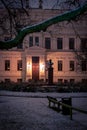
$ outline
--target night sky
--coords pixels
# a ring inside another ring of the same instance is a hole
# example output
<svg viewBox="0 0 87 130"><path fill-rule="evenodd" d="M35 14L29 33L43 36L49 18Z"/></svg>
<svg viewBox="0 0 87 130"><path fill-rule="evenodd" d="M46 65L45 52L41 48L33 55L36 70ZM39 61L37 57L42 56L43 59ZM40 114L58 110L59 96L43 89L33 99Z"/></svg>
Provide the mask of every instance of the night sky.
<svg viewBox="0 0 87 130"><path fill-rule="evenodd" d="M63 3L68 0L43 0L43 8L46 9L53 9L66 8L66 4ZM11 4L11 7L17 7L17 8L21 7L20 0L19 1L17 0L3 0L8 3L11 2L10 6ZM29 0L30 4L29 2L30 6L30 8L38 8L39 2L39 0ZM86 0L79 0L82 5L85 1L87 2ZM1 1L1 0L0 1L0 8L4 6L3 5ZM22 0L24 1L23 5L24 3L24 8L25 6L25 1L27 0Z"/></svg>

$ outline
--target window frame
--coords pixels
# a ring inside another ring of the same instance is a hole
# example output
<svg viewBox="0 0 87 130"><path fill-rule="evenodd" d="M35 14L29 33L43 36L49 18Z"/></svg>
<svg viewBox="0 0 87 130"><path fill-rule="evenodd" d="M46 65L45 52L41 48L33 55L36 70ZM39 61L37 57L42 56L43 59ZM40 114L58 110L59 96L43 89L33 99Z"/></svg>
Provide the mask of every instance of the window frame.
<svg viewBox="0 0 87 130"><path fill-rule="evenodd" d="M17 71L22 71L23 67L22 69L22 60L17 60Z"/></svg>
<svg viewBox="0 0 87 130"><path fill-rule="evenodd" d="M33 45L33 36L29 36L29 47L32 47Z"/></svg>
<svg viewBox="0 0 87 130"><path fill-rule="evenodd" d="M75 39L73 38L69 38L69 48L70 50L74 50L75 48Z"/></svg>
<svg viewBox="0 0 87 130"><path fill-rule="evenodd" d="M62 60L58 60L58 71L63 71L63 61Z"/></svg>
<svg viewBox="0 0 87 130"><path fill-rule="evenodd" d="M57 48L58 50L62 50L63 48L63 38L57 38Z"/></svg>
<svg viewBox="0 0 87 130"><path fill-rule="evenodd" d="M39 37L37 35L35 38L35 45L38 46L39 46Z"/></svg>
<svg viewBox="0 0 87 130"><path fill-rule="evenodd" d="M51 38L49 37L45 37L45 48L47 49L51 49Z"/></svg>
<svg viewBox="0 0 87 130"><path fill-rule="evenodd" d="M87 38L81 38L80 49L82 52L86 52L87 50Z"/></svg>
<svg viewBox="0 0 87 130"><path fill-rule="evenodd" d="M10 71L10 60L5 60L5 71Z"/></svg>
<svg viewBox="0 0 87 130"><path fill-rule="evenodd" d="M71 60L70 59L69 64L70 71L75 71L75 61Z"/></svg>
<svg viewBox="0 0 87 130"><path fill-rule="evenodd" d="M86 60L82 60L81 63L81 71L87 71L87 61Z"/></svg>

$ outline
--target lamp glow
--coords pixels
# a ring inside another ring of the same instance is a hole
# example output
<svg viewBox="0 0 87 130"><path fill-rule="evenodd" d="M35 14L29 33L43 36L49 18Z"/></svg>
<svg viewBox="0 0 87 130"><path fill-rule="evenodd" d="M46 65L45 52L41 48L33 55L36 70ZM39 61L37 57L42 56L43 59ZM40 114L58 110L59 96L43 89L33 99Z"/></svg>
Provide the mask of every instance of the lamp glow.
<svg viewBox="0 0 87 130"><path fill-rule="evenodd" d="M45 68L45 65L41 63L40 64L40 72L44 72Z"/></svg>

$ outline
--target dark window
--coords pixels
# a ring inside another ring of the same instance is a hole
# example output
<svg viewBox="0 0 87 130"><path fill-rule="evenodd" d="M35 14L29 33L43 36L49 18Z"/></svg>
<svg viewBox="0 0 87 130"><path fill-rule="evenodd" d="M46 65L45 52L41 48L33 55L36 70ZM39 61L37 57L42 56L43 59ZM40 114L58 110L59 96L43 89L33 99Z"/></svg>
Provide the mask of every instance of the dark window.
<svg viewBox="0 0 87 130"><path fill-rule="evenodd" d="M22 49L23 48L23 44L21 43L17 45L18 50L19 49Z"/></svg>
<svg viewBox="0 0 87 130"><path fill-rule="evenodd" d="M62 60L58 61L58 71L62 71L62 61L60 61Z"/></svg>
<svg viewBox="0 0 87 130"><path fill-rule="evenodd" d="M70 71L74 71L74 61L70 61Z"/></svg>
<svg viewBox="0 0 87 130"><path fill-rule="evenodd" d="M29 38L29 47L33 46L33 37L31 35Z"/></svg>
<svg viewBox="0 0 87 130"><path fill-rule="evenodd" d="M5 82L8 83L10 82L10 79L5 79Z"/></svg>
<svg viewBox="0 0 87 130"><path fill-rule="evenodd" d="M17 63L17 69L18 71L22 71L22 60L18 60Z"/></svg>
<svg viewBox="0 0 87 130"><path fill-rule="evenodd" d="M22 83L22 79L17 79L18 84L19 83Z"/></svg>
<svg viewBox="0 0 87 130"><path fill-rule="evenodd" d="M10 71L10 60L5 60L5 71Z"/></svg>
<svg viewBox="0 0 87 130"><path fill-rule="evenodd" d="M84 51L82 52L87 51L87 38L81 38L81 50Z"/></svg>
<svg viewBox="0 0 87 130"><path fill-rule="evenodd" d="M57 49L63 49L63 39L61 38L57 38Z"/></svg>
<svg viewBox="0 0 87 130"><path fill-rule="evenodd" d="M82 79L82 83L87 84L87 79Z"/></svg>
<svg viewBox="0 0 87 130"><path fill-rule="evenodd" d="M68 82L68 80L64 79L64 84L67 84Z"/></svg>
<svg viewBox="0 0 87 130"><path fill-rule="evenodd" d="M70 83L73 84L75 81L75 79L70 79Z"/></svg>
<svg viewBox="0 0 87 130"><path fill-rule="evenodd" d="M35 37L35 45L38 46L39 46L39 37Z"/></svg>
<svg viewBox="0 0 87 130"><path fill-rule="evenodd" d="M45 47L46 49L50 49L51 47L51 39L49 38L45 38Z"/></svg>
<svg viewBox="0 0 87 130"><path fill-rule="evenodd" d="M58 83L61 83L59 84L63 83L63 79L58 79Z"/></svg>
<svg viewBox="0 0 87 130"><path fill-rule="evenodd" d="M74 38L69 38L69 49L74 49L74 45L75 41Z"/></svg>
<svg viewBox="0 0 87 130"><path fill-rule="evenodd" d="M81 62L81 65L82 71L87 71L87 60L86 62L85 60Z"/></svg>

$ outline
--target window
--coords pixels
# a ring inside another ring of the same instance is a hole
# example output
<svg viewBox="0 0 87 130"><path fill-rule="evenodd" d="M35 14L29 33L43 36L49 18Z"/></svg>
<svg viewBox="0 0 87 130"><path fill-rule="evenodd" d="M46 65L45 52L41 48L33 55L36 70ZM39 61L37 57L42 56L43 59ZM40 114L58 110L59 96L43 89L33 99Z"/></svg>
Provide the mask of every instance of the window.
<svg viewBox="0 0 87 130"><path fill-rule="evenodd" d="M33 46L33 37L31 35L29 38L29 47Z"/></svg>
<svg viewBox="0 0 87 130"><path fill-rule="evenodd" d="M87 84L87 79L82 79L82 83Z"/></svg>
<svg viewBox="0 0 87 130"><path fill-rule="evenodd" d="M18 60L17 63L17 69L18 71L22 71L22 60Z"/></svg>
<svg viewBox="0 0 87 130"><path fill-rule="evenodd" d="M8 83L10 82L10 79L5 79L5 82Z"/></svg>
<svg viewBox="0 0 87 130"><path fill-rule="evenodd" d="M57 49L63 49L63 39L61 38L57 38Z"/></svg>
<svg viewBox="0 0 87 130"><path fill-rule="evenodd" d="M70 83L73 84L75 83L75 79L70 79Z"/></svg>
<svg viewBox="0 0 87 130"><path fill-rule="evenodd" d="M81 70L83 71L87 71L87 60L86 62L85 60L81 62Z"/></svg>
<svg viewBox="0 0 87 130"><path fill-rule="evenodd" d="M17 79L18 84L19 83L22 83L22 79Z"/></svg>
<svg viewBox="0 0 87 130"><path fill-rule="evenodd" d="M68 80L66 79L64 79L64 84L67 84L68 82Z"/></svg>
<svg viewBox="0 0 87 130"><path fill-rule="evenodd" d="M45 47L46 49L50 49L51 47L51 39L49 38L45 38Z"/></svg>
<svg viewBox="0 0 87 130"><path fill-rule="evenodd" d="M69 49L74 49L74 42L75 44L74 38L69 38Z"/></svg>
<svg viewBox="0 0 87 130"><path fill-rule="evenodd" d="M22 49L23 48L23 44L21 43L17 45L17 49Z"/></svg>
<svg viewBox="0 0 87 130"><path fill-rule="evenodd" d="M87 38L81 38L81 50L84 51L82 52L87 51Z"/></svg>
<svg viewBox="0 0 87 130"><path fill-rule="evenodd" d="M60 61L62 60L58 61L58 71L62 71L62 61Z"/></svg>
<svg viewBox="0 0 87 130"><path fill-rule="evenodd" d="M39 37L35 37L35 45L38 46L39 46Z"/></svg>
<svg viewBox="0 0 87 130"><path fill-rule="evenodd" d="M63 83L63 79L58 79L58 83L61 84Z"/></svg>
<svg viewBox="0 0 87 130"><path fill-rule="evenodd" d="M70 71L74 71L74 61L70 61Z"/></svg>
<svg viewBox="0 0 87 130"><path fill-rule="evenodd" d="M10 60L5 60L5 71L10 71Z"/></svg>

